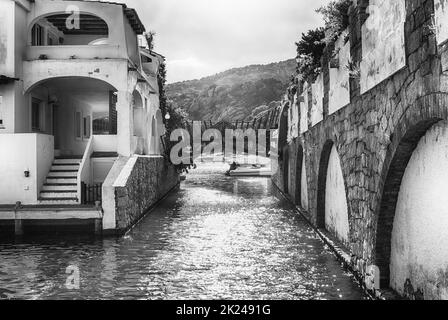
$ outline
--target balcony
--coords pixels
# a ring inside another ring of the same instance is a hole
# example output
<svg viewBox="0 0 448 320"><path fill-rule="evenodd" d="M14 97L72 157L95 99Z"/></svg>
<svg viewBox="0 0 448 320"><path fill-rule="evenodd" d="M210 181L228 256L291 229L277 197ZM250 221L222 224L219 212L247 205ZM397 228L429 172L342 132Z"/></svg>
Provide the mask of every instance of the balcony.
<svg viewBox="0 0 448 320"><path fill-rule="evenodd" d="M101 45L74 45L52 46L27 46L26 59L27 61L40 60L63 60L86 59L127 59L127 55L121 50L120 45L103 44Z"/></svg>

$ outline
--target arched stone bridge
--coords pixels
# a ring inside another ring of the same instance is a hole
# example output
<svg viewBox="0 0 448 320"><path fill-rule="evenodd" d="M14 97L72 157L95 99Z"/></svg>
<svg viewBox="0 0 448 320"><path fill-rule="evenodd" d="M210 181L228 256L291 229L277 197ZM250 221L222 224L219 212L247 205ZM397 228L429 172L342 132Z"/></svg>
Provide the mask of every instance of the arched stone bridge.
<svg viewBox="0 0 448 320"><path fill-rule="evenodd" d="M313 224L341 246L351 257L350 265L371 289L378 295L392 290L401 295L413 299L448 299L448 155L448 55L446 41L448 37L448 14L445 0L422 0L368 1L354 1L350 13L350 26L346 34L337 41L333 53L327 49L322 62L322 74L310 83L298 80L288 91L288 97L284 100L279 129L279 159L273 180L303 211ZM346 67L349 61L358 68L356 73ZM377 266L380 273L372 272L371 266Z"/></svg>

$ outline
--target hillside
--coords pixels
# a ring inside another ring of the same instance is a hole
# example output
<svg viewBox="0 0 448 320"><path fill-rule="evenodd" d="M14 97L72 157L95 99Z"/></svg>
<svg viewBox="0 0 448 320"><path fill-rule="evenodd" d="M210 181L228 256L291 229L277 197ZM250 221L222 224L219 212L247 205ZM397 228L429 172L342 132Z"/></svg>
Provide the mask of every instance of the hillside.
<svg viewBox="0 0 448 320"><path fill-rule="evenodd" d="M200 79L175 83L167 85L167 94L169 99L173 101L175 105L182 107L189 113L191 120L210 120L214 121L227 120L249 120L255 115L278 103L284 93L291 76L294 72L296 67L296 61L292 59L286 61L264 65L253 65L241 68L236 68L208 77Z"/></svg>

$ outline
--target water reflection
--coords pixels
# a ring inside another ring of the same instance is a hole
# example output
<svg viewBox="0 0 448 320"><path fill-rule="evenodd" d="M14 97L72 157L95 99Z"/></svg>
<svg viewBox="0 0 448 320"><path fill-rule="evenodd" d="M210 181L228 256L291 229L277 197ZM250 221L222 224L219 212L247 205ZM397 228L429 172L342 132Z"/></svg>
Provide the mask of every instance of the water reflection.
<svg viewBox="0 0 448 320"><path fill-rule="evenodd" d="M104 240L85 238L28 240L21 243L0 244L0 295L16 298L35 299L360 299L364 297L357 285L302 219L296 215L288 203L274 196L275 190L267 178L230 178L221 174L228 167L224 166L217 168L212 165L203 165L190 175L179 191L171 195L133 230L124 237ZM81 286L79 290L69 290L64 286L68 275L64 272L68 266L77 266L81 274Z"/></svg>

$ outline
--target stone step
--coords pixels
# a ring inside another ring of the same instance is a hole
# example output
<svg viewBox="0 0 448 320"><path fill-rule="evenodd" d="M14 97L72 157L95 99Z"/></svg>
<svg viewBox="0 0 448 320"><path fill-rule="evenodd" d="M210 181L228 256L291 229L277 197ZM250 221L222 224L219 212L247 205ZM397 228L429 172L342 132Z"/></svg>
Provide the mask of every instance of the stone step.
<svg viewBox="0 0 448 320"><path fill-rule="evenodd" d="M57 199L39 199L39 205L50 205L54 206L63 205L75 205L79 204L79 202L77 198L72 198L64 199L61 198Z"/></svg>
<svg viewBox="0 0 448 320"><path fill-rule="evenodd" d="M67 178L67 177L76 179L77 177L77 171L50 171L47 177L52 177L52 178L56 177L63 178Z"/></svg>
<svg viewBox="0 0 448 320"><path fill-rule="evenodd" d="M77 193L76 191L72 192L60 191L42 191L40 194L40 198L44 200L45 199L76 199L77 197Z"/></svg>
<svg viewBox="0 0 448 320"><path fill-rule="evenodd" d="M60 159L56 158L53 163L56 164L80 164L82 160L83 159Z"/></svg>
<svg viewBox="0 0 448 320"><path fill-rule="evenodd" d="M42 191L64 191L77 192L77 184L61 184L54 183L50 184L45 184L42 189Z"/></svg>
<svg viewBox="0 0 448 320"><path fill-rule="evenodd" d="M47 179L46 183L49 184L73 184L77 185L77 177L69 178L71 177L47 177Z"/></svg>
<svg viewBox="0 0 448 320"><path fill-rule="evenodd" d="M53 164L51 168L51 171L78 171L80 167L80 165L78 164Z"/></svg>

